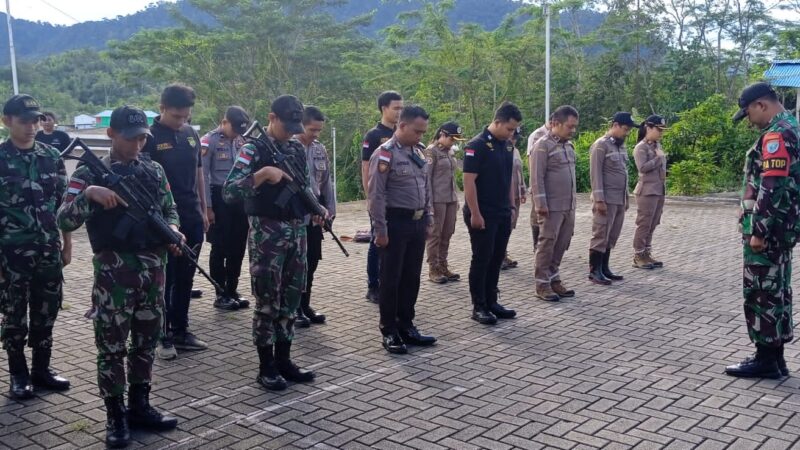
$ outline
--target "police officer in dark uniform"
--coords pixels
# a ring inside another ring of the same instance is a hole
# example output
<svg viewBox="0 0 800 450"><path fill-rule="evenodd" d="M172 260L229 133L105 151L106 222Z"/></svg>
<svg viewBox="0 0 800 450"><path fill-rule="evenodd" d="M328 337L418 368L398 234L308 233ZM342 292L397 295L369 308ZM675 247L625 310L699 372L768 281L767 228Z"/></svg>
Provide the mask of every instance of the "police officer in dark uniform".
<svg viewBox="0 0 800 450"><path fill-rule="evenodd" d="M248 220L241 202L227 203L223 200L222 193L223 186L237 157L239 148L245 143L241 135L247 128L250 122L250 117L244 109L238 106L231 106L226 111L225 116L218 127L205 135L200 139L205 190L207 205L206 212L209 220L208 241L212 245L209 260L211 277L226 290L224 295L218 294L214 303L214 307L225 310L234 310L248 307L250 302L240 296L238 286L242 263L246 248L249 227Z"/></svg>
<svg viewBox="0 0 800 450"><path fill-rule="evenodd" d="M362 150L362 165L361 170L364 193L368 194L368 187L370 159L377 148L389 140L394 134L403 105L402 95L394 91L385 91L378 98L378 107L381 114L381 121L365 135ZM370 242L367 258L368 290L366 297L371 303L378 303L379 290L379 255L374 242Z"/></svg>
<svg viewBox="0 0 800 450"><path fill-rule="evenodd" d="M466 203L463 210L465 221L469 231L472 250L472 257L469 276L470 291L473 305L472 319L483 324L495 324L498 318L507 319L514 318L517 312L507 309L498 303L498 280L510 235L514 193L512 188L513 148L509 141L513 136L522 119L520 110L513 103L505 102L496 110L493 122L478 135L465 145L464 167L464 187Z"/></svg>
<svg viewBox="0 0 800 450"><path fill-rule="evenodd" d="M194 89L184 85L174 84L165 88L161 95L160 112L150 129L152 134L142 151L163 167L170 183L180 219L180 231L186 238L187 245L198 253L208 226L203 181L200 139L194 129L187 123L195 101ZM158 358L170 360L177 357L176 349L189 350L204 350L208 346L188 330L188 315L195 267L187 260L188 256L177 256L170 255L166 271L165 301L167 314L166 333L157 349Z"/></svg>
<svg viewBox="0 0 800 450"><path fill-rule="evenodd" d="M304 109L303 116L303 124L304 132L295 136L298 141L305 147L307 163L309 171L312 191L317 197L321 205L325 207L332 221L336 214L336 204L330 162L326 148L318 139L327 118L316 106L307 105ZM325 315L317 313L311 305L311 298L314 276L322 256L323 229L320 225L309 222L307 226L307 260L308 266L306 288L303 294L295 325L299 327L309 327L311 323L321 324L326 321Z"/></svg>
<svg viewBox="0 0 800 450"><path fill-rule="evenodd" d="M369 210L374 226L374 241L380 252L380 329L383 336L382 344L387 351L396 354L407 353L406 345L432 346L436 341L434 337L421 335L413 323L426 241L432 232L433 212L428 186L428 170L420 141L427 129L429 115L418 105L403 108L395 135L373 154L370 160L368 194Z"/></svg>

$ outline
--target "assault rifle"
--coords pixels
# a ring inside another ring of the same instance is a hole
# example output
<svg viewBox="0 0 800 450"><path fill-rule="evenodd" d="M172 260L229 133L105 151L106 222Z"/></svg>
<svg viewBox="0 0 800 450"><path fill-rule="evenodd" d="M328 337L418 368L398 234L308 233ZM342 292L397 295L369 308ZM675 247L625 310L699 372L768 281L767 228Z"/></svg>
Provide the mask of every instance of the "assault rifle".
<svg viewBox="0 0 800 450"><path fill-rule="evenodd" d="M292 155L285 154L277 147L257 121L254 121L242 136L249 142L254 144L257 148L264 151L267 157L273 161L276 166L292 178L285 186L275 202L278 207L285 208L294 195L299 195L302 202L306 209L312 214L323 218L323 230L329 233L345 256L350 257L348 252L332 229L332 221L325 216L325 211L306 182L306 167Z"/></svg>
<svg viewBox="0 0 800 450"><path fill-rule="evenodd" d="M80 138L75 138L70 144L59 156L64 159L76 160L85 164L94 175L101 181L101 185L113 191L127 203L126 212L127 220L122 220L113 232L114 237L124 241L133 226L146 226L169 244L177 246L182 254L186 256L190 262L211 284L219 295L225 295L225 290L215 282L205 270L199 265L197 253L186 244L178 233L172 229L161 213L161 209L156 193L147 191L134 177L125 178L115 173L84 144ZM79 158L71 154L77 146L83 150L83 154Z"/></svg>

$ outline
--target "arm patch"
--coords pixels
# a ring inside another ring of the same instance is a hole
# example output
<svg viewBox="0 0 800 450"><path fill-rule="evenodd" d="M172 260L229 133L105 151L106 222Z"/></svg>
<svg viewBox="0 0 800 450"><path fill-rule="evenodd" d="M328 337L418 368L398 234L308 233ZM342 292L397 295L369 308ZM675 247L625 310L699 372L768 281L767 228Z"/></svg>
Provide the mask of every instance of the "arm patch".
<svg viewBox="0 0 800 450"><path fill-rule="evenodd" d="M789 173L790 156L786 148L786 145L781 132L769 132L762 137L762 176L767 177L787 177Z"/></svg>

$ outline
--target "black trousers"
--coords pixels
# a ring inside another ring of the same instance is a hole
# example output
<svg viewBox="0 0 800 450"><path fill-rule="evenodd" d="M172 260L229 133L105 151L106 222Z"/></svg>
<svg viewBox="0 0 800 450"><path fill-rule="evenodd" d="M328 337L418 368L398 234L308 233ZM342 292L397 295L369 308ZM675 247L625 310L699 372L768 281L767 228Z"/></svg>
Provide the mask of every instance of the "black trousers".
<svg viewBox="0 0 800 450"><path fill-rule="evenodd" d="M486 308L497 302L498 283L501 266L506 254L508 242L511 232L511 217L495 217L485 218L485 230L472 229L470 225L471 214L465 207L464 217L470 236L472 255L469 276L470 293L474 307L479 308Z"/></svg>
<svg viewBox="0 0 800 450"><path fill-rule="evenodd" d="M301 306L307 308L310 304L310 299L315 272L319 266L319 262L322 258L322 251L323 231L321 227L316 225L307 225L307 279L306 288L301 300Z"/></svg>
<svg viewBox="0 0 800 450"><path fill-rule="evenodd" d="M248 219L241 204L226 204L222 197L222 186L211 186L212 206L215 217L215 223L210 227L207 238L211 245L209 261L211 277L221 286L225 289L227 295L234 296L237 292L243 259L247 245L247 239L249 227Z"/></svg>
<svg viewBox="0 0 800 450"><path fill-rule="evenodd" d="M410 219L388 219L387 223L389 243L387 247L379 248L380 264L379 304L380 312L380 329L383 335L389 335L414 326L415 308L420 286L420 278L423 262L426 239L426 220L416 220Z"/></svg>

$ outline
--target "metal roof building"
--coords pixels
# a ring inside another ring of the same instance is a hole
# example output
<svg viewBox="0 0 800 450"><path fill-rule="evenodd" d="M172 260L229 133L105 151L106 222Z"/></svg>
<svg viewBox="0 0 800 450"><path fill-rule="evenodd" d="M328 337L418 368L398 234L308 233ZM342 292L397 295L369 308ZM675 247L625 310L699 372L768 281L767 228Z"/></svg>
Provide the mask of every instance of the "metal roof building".
<svg viewBox="0 0 800 450"><path fill-rule="evenodd" d="M765 79L769 81L774 86L792 88L796 89L796 103L795 110L796 116L800 121L800 60L775 60L770 67L764 74Z"/></svg>

